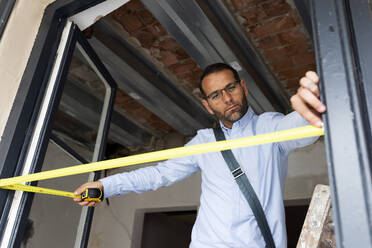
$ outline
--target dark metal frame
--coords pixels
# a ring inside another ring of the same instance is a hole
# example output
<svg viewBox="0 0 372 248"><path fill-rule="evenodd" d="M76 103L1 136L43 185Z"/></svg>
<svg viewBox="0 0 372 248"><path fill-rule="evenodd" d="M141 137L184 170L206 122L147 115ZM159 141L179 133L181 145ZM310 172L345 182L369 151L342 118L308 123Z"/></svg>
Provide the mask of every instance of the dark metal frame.
<svg viewBox="0 0 372 248"><path fill-rule="evenodd" d="M309 34L311 38L313 35L312 25L311 20L309 8L309 0L294 0L294 2L305 27Z"/></svg>
<svg viewBox="0 0 372 248"><path fill-rule="evenodd" d="M15 2L15 0L0 0L0 40L4 31L9 17L14 6Z"/></svg>
<svg viewBox="0 0 372 248"><path fill-rule="evenodd" d="M336 245L340 247L372 247L372 182L371 178L372 142L371 132L372 94L372 76L370 68L372 60L372 50L369 45L372 29L372 21L370 9L367 0L311 0L311 12L314 37L314 44L317 58L318 68L321 79L321 92L323 102L327 105L328 109L324 117L325 129L326 134L325 139L327 154L329 177L331 186L333 210L336 232Z"/></svg>
<svg viewBox="0 0 372 248"><path fill-rule="evenodd" d="M63 78L60 80L63 85L59 93L62 93L70 63L72 54L75 48L77 43L79 43L88 55L90 60L94 63L101 74L106 80L112 89L109 102L109 107L105 122L107 127L109 127L115 94L115 91L117 86L115 82L105 67L81 32L76 25L72 25L74 30L72 34L72 39L69 45L69 52L68 52L70 56L63 65L61 63L60 67L63 68L64 66ZM103 142L102 146L99 151L99 157L103 159L105 148L105 142ZM54 100L54 113L57 109L59 104L60 96ZM105 128L103 136L107 138L108 132L108 128ZM49 117L51 118L54 117L55 113ZM52 124L54 122L54 118L51 121Z"/></svg>
<svg viewBox="0 0 372 248"><path fill-rule="evenodd" d="M105 150L106 140L108 133L115 94L116 84L104 66L86 40L81 32L76 25L73 25L70 34L67 50L63 60L59 66L61 69L56 84L56 90L51 103L52 107L48 114L45 126L37 152L37 159L33 165L32 172L39 172L41 169L48 144L55 117L61 98L63 90L73 53L78 42L88 55L90 59L96 66L111 88L111 92L103 131L102 138L98 155L98 160L103 160ZM25 226L23 224L28 217L34 194L25 194L21 208L21 214L14 230L16 234L13 242L12 247L19 247L22 240ZM94 210L93 208L89 208L87 218L84 227L83 237L81 247L87 247L90 229ZM24 161L25 155L19 159L18 168L20 169ZM100 172L96 172L93 180L97 180L100 176ZM22 154L26 155L27 146L24 145ZM34 182L30 185L35 185L38 183Z"/></svg>
<svg viewBox="0 0 372 248"><path fill-rule="evenodd" d="M103 2L103 0L88 0L84 1L74 0L58 0L47 7L28 62L19 87L15 100L16 104L12 108L4 130L2 139L0 143L0 152L2 155L0 159L0 178L16 176L20 173L32 132L35 126L36 119L45 91L54 62L53 58L57 51L60 39L68 17ZM29 211L29 207L32 201L32 194L24 194L24 199L22 199L22 213L19 217L16 230L13 234L13 240L12 247L19 247L24 232L25 222ZM7 218L14 193L2 190L0 192L0 237L2 237ZM33 171L39 171L43 160L53 118L50 118L48 127L43 132L43 143L37 148L38 158L34 163ZM88 235L91 219L87 221L86 230ZM105 69L103 74L107 74L110 82L114 82ZM66 70L58 76L60 81L66 73ZM102 157L104 153L104 147L101 147L100 152ZM82 45L86 42L80 38L75 38L80 40ZM55 114L55 110L49 113L51 117ZM64 61L67 62L67 57L72 55L65 55ZM95 55L92 60L100 61ZM58 95L54 95L54 100L58 99ZM110 115L105 121L109 122ZM107 136L107 129L103 135ZM87 242L81 246L86 247ZM84 240L87 241L87 235Z"/></svg>
<svg viewBox="0 0 372 248"><path fill-rule="evenodd" d="M93 6L104 0L88 0L83 2L78 0L60 0L50 5L46 8L38 34L18 90L14 101L18 103L12 107L8 120L4 129L0 145L0 175L1 178L10 177L17 175L16 169L18 161L21 156L23 146L28 146L31 133L35 124L35 117L40 106L54 61L50 59L56 53L60 39L67 17ZM0 233L3 228L9 210L6 206L7 201L12 199L13 192L0 190Z"/></svg>
<svg viewBox="0 0 372 248"><path fill-rule="evenodd" d="M81 44L84 49L88 54L89 58L95 65L101 74L109 85L112 91L111 91L109 103L109 107L105 122L107 126L106 127L109 127L113 105L115 97L115 93L117 86L117 85L112 77L93 49L80 30L78 30L77 32L76 30L77 41L80 45ZM99 157L103 157L105 152L105 145L104 145L100 148L99 153ZM103 136L107 137L109 129L105 127Z"/></svg>
<svg viewBox="0 0 372 248"><path fill-rule="evenodd" d="M15 154L9 153L4 155L10 156L14 156L14 162L16 163L14 166L14 172L13 176L20 175L25 159L27 152L29 146L31 142L32 133L36 124L38 113L41 107L43 96L44 96L47 84L47 79L43 82L43 87L40 87L41 94L35 99L35 109L31 111L30 116L20 116L21 118L17 124L27 126L26 130L19 129L20 132L26 132L26 136L21 144L15 144L9 148L19 148L16 146L21 146L20 149L19 154ZM1 237L3 237L9 211L12 204L14 192L2 191L2 195L8 193L6 199L0 203L6 205L3 209L2 215L0 221L0 227ZM29 208L25 208L25 205L30 206L32 202L32 194L24 194L27 196L22 199L21 213L26 213L26 217L29 212ZM23 236L25 230L21 229L19 232L15 231L15 234L12 233L12 241L14 244L14 246L20 246L21 240ZM16 226L18 226L26 221L23 216L16 216L18 217ZM70 55L66 54L63 54L61 64L65 62ZM4 172L9 172L9 161L8 163L4 164L2 169L8 169ZM66 44L71 43L72 36L70 31ZM36 167L33 168L34 171L40 170L41 164L42 163L38 163ZM29 117L30 119L27 124L22 117ZM6 135L8 124L11 120L9 118L4 134ZM38 146L37 149L37 153L39 153L42 147ZM61 74L60 72L57 78L60 78ZM31 185L36 185L35 183L31 183ZM3 141L0 145L4 145ZM29 98L24 99L28 100ZM24 106L25 108L28 106ZM46 147L43 148L45 150Z"/></svg>
<svg viewBox="0 0 372 248"><path fill-rule="evenodd" d="M77 43L79 43L85 51L97 69L104 78L110 87L111 91L109 101L105 118L101 142L99 146L98 158L97 161L104 159L106 145L106 141L108 136L113 109L114 100L117 86L114 80L108 71L90 45L80 30L75 25L75 29L74 36L76 39L75 44L71 44L70 50L71 48L72 52L75 48ZM94 208L89 208L86 221L84 227L82 242L80 247L87 247L91 225L93 218ZM100 177L100 172L95 172L93 180L98 180ZM68 66L64 65L68 68Z"/></svg>
<svg viewBox="0 0 372 248"><path fill-rule="evenodd" d="M368 108L367 110L369 121L369 123L372 123L372 96L372 76L372 72L371 68L372 62L371 48L372 32L372 2L367 0L355 0L347 2L350 4L347 7L350 15L352 19L352 23L353 43L354 53L358 60L356 61L359 74L360 78L363 82L361 90L365 92L365 96L369 96L364 99ZM365 130L370 132L371 136L371 130Z"/></svg>

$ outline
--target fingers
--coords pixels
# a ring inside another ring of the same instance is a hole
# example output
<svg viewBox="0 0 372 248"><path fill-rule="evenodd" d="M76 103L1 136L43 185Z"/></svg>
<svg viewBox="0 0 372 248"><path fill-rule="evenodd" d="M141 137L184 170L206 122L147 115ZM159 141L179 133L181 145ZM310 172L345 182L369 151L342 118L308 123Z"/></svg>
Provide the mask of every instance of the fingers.
<svg viewBox="0 0 372 248"><path fill-rule="evenodd" d="M319 97L319 90L317 85L314 81L307 77L304 77L300 79L300 83L301 87L305 88L309 90L314 94Z"/></svg>
<svg viewBox="0 0 372 248"><path fill-rule="evenodd" d="M316 95L317 96L319 96L319 89L318 87L319 79L318 75L315 72L311 71L307 71L304 78L303 76L300 80L300 85L305 88L306 88Z"/></svg>
<svg viewBox="0 0 372 248"><path fill-rule="evenodd" d="M300 87L295 95L291 98L291 102L293 109L297 111L305 119L313 125L320 127L323 125L322 120L320 114L326 111L326 107L319 99L319 88L318 86L319 82L319 78L316 72L312 71L307 71L305 76L300 79Z"/></svg>
<svg viewBox="0 0 372 248"><path fill-rule="evenodd" d="M317 113L311 110L308 106L301 98L298 94L295 95L291 97L291 102L294 109L303 116L303 118L312 124L318 127L322 127L323 125L322 118L321 120L320 114Z"/></svg>
<svg viewBox="0 0 372 248"><path fill-rule="evenodd" d="M92 182L88 182L84 184L77 188L74 192L75 195L80 195L85 189L90 188L98 188L102 190L103 190L103 186L101 182L102 181L94 181Z"/></svg>
<svg viewBox="0 0 372 248"><path fill-rule="evenodd" d="M89 206L87 205L91 202L86 201L82 201L78 203L80 206Z"/></svg>
<svg viewBox="0 0 372 248"><path fill-rule="evenodd" d="M87 182L89 183L86 183L77 188L74 192L75 195L79 195L87 188L89 188L89 186L91 183L92 182Z"/></svg>
<svg viewBox="0 0 372 248"><path fill-rule="evenodd" d="M82 202L77 203L81 206L96 207L98 203L94 201L88 202L90 201L80 201Z"/></svg>
<svg viewBox="0 0 372 248"><path fill-rule="evenodd" d="M81 201L77 203L81 206L96 207L98 204L98 202L94 201Z"/></svg>
<svg viewBox="0 0 372 248"><path fill-rule="evenodd" d="M80 206L95 207L96 207L98 203L94 201L89 201L91 202L87 201L83 201L79 203Z"/></svg>
<svg viewBox="0 0 372 248"><path fill-rule="evenodd" d="M94 201L90 202L89 202L88 206L91 207L96 207L98 203Z"/></svg>
<svg viewBox="0 0 372 248"><path fill-rule="evenodd" d="M318 84L319 82L319 77L316 72L312 71L307 71L309 72L306 72L305 76L311 80L315 83Z"/></svg>
<svg viewBox="0 0 372 248"><path fill-rule="evenodd" d="M302 100L315 110L320 113L323 113L326 109L324 105L317 96L313 94L310 90L306 88L300 87L298 91L298 95L302 98Z"/></svg>

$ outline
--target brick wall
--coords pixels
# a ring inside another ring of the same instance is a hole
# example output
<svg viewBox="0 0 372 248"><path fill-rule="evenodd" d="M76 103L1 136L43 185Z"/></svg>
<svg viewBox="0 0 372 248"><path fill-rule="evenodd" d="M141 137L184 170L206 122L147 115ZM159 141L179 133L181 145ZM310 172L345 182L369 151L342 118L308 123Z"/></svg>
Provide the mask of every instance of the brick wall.
<svg viewBox="0 0 372 248"><path fill-rule="evenodd" d="M291 94L298 88L298 81L307 70L315 70L315 57L311 41L305 29L301 19L297 11L289 0L224 0L238 21L246 32L247 36L255 46L267 65L271 68L277 78L287 89Z"/></svg>

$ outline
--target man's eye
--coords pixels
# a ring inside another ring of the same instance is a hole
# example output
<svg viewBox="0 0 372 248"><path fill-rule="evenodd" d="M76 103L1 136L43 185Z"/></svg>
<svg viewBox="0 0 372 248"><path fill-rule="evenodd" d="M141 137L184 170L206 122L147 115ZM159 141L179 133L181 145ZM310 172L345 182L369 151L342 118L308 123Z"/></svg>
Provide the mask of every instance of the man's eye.
<svg viewBox="0 0 372 248"><path fill-rule="evenodd" d="M234 90L236 87L236 85L235 84L231 84L227 86L226 89L230 91Z"/></svg>
<svg viewBox="0 0 372 248"><path fill-rule="evenodd" d="M219 94L216 92L210 95L210 97L211 99L216 100L218 98Z"/></svg>

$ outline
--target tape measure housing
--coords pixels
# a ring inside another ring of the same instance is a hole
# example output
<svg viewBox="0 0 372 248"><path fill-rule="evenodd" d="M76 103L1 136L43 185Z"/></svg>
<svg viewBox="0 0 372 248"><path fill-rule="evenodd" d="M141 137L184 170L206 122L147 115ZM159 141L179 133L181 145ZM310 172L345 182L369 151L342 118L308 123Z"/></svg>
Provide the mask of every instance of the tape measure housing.
<svg viewBox="0 0 372 248"><path fill-rule="evenodd" d="M95 188L87 188L89 189L85 189L85 190L81 195L81 199L84 201L92 201L101 202L103 199L103 193L101 189Z"/></svg>

